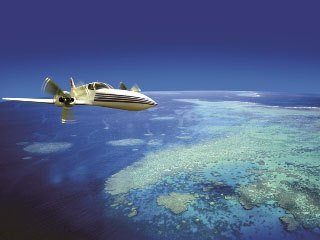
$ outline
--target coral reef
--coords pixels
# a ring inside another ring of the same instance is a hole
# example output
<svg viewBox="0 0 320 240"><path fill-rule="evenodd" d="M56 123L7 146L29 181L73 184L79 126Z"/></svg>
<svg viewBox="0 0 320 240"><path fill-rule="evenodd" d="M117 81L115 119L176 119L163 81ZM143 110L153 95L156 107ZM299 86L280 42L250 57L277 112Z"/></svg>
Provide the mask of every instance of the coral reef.
<svg viewBox="0 0 320 240"><path fill-rule="evenodd" d="M284 225L286 230L289 231L294 231L298 229L299 225L299 223L295 220L293 216L289 215L286 215L282 217L281 216L280 220Z"/></svg>
<svg viewBox="0 0 320 240"><path fill-rule="evenodd" d="M171 210L173 213L178 214L183 212L187 210L188 205L194 200L196 199L196 196L186 193L181 193L173 192L168 195L163 196L159 196L157 199L157 204L161 206L163 206Z"/></svg>
<svg viewBox="0 0 320 240"><path fill-rule="evenodd" d="M46 154L52 153L65 151L72 147L72 144L67 142L50 142L44 143L36 142L32 144L25 147L24 150L31 153Z"/></svg>
<svg viewBox="0 0 320 240"><path fill-rule="evenodd" d="M200 136L201 141L187 141L174 145L146 153L143 158L113 175L106 180L105 191L113 197L126 195L133 198L144 196L151 196L149 202L154 202L169 209L175 214L183 212L194 219L198 219L195 229L203 225L210 227L214 226L214 221L209 211L222 211L221 215L241 219L238 215L239 208L235 211L230 210L240 203L247 215L260 209L266 208L268 213L272 208L280 210L274 213L288 231L293 231L301 227L311 230L320 227L320 194L319 157L320 151L319 144L320 134L318 130L320 125L318 111L301 109L275 108L250 103L236 102L209 102L192 99L180 99L179 101L195 104L193 108L179 112L181 119L181 132L179 136ZM194 210L189 212L187 205L194 200L196 194L200 194L197 203L189 206ZM166 194L159 197L158 192L154 195L149 195L155 189ZM157 120L171 120L166 117L156 116ZM139 216L143 216L143 209L139 207ZM188 127L183 125L189 122L193 123ZM245 223L242 227L253 225ZM178 175L186 176L179 179ZM179 196L180 191L186 192ZM179 224L179 229L185 225ZM195 211L199 215L192 215ZM188 135L183 134L188 131ZM251 222L251 218L246 221ZM240 228L239 223L236 228Z"/></svg>
<svg viewBox="0 0 320 240"><path fill-rule="evenodd" d="M320 196L319 191L312 187L309 182L299 182L289 179L286 181L281 180L281 174L273 178L267 178L266 176L257 182L246 185L239 188L239 200L242 206L246 209L251 209L255 206L260 206L267 203L269 201L274 201L276 205L286 210L287 214L291 214L289 218L287 215L280 219L282 223L284 223L287 229L291 231L295 229L300 225L308 229L313 229L320 226Z"/></svg>
<svg viewBox="0 0 320 240"><path fill-rule="evenodd" d="M144 140L140 139L122 139L120 140L116 140L108 141L107 144L109 144L113 146L131 146L142 145L146 142Z"/></svg>

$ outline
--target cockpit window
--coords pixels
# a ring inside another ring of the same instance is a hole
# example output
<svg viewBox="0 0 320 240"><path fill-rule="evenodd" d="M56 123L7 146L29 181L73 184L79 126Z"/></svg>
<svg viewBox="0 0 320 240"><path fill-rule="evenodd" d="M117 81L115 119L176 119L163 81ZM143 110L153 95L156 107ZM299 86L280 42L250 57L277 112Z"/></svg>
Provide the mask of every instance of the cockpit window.
<svg viewBox="0 0 320 240"><path fill-rule="evenodd" d="M94 88L93 84L89 83L91 84L88 84L88 89L90 90L94 90Z"/></svg>
<svg viewBox="0 0 320 240"><path fill-rule="evenodd" d="M109 85L104 83L97 82L96 84L95 82L95 88L96 90L105 88L110 89L110 87L113 88Z"/></svg>
<svg viewBox="0 0 320 240"><path fill-rule="evenodd" d="M114 88L110 85L105 83L99 82L96 82L88 84L88 89L91 90L107 89L112 89Z"/></svg>

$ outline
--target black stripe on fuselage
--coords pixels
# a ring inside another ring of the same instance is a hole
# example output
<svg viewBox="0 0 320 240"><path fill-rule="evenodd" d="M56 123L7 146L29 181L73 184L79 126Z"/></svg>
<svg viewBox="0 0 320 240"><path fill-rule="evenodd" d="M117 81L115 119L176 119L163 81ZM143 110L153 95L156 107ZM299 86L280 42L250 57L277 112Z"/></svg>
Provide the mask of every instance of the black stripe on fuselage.
<svg viewBox="0 0 320 240"><path fill-rule="evenodd" d="M143 101L150 101L150 100L142 98L138 98L122 97L108 97L104 96L98 97L96 95L95 99L113 99L124 100L128 100Z"/></svg>
<svg viewBox="0 0 320 240"><path fill-rule="evenodd" d="M118 102L116 101L123 102L127 102L138 103L154 105L155 104L151 101L147 99L139 97L122 95L110 94L96 94L94 100L97 101L101 101Z"/></svg>
<svg viewBox="0 0 320 240"><path fill-rule="evenodd" d="M95 97L94 101L103 102L110 102L125 103L132 103L143 104L154 105L153 103L149 102L136 101L132 100L131 101L129 100L121 100L117 99L119 100L113 99L96 99Z"/></svg>
<svg viewBox="0 0 320 240"><path fill-rule="evenodd" d="M96 98L93 100L100 100L109 101L107 100L114 101L126 101L135 102L148 103L152 103L152 102L146 99L140 99L142 100L136 99L127 99L111 98Z"/></svg>
<svg viewBox="0 0 320 240"><path fill-rule="evenodd" d="M125 95L111 94L107 94L97 93L96 92L95 97L109 97L124 98L139 99L143 99L145 98L135 96Z"/></svg>
<svg viewBox="0 0 320 240"><path fill-rule="evenodd" d="M150 100L142 98L129 98L125 97L127 98L123 97L122 98L116 97L96 97L93 99L104 100L125 100L132 101L147 102L151 102Z"/></svg>

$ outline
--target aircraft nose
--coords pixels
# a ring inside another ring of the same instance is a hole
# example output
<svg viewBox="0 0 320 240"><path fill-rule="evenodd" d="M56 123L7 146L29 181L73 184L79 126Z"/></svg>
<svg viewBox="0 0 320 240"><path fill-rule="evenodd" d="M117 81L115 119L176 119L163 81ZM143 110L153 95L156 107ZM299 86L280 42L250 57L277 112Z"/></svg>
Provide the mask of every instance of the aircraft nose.
<svg viewBox="0 0 320 240"><path fill-rule="evenodd" d="M143 104L146 109L149 108L154 107L158 105L158 103L151 98L147 96L143 95L142 98L143 98L143 102L148 104Z"/></svg>
<svg viewBox="0 0 320 240"><path fill-rule="evenodd" d="M157 102L150 98L150 102L153 106L157 106L159 104Z"/></svg>

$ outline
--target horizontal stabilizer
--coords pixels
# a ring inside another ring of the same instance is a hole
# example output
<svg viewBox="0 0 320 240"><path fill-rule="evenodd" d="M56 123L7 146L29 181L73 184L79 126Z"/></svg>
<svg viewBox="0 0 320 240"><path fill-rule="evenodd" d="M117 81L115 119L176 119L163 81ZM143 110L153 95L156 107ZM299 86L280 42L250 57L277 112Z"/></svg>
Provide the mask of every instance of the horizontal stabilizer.
<svg viewBox="0 0 320 240"><path fill-rule="evenodd" d="M123 82L120 82L119 87L119 89L124 90L128 90L126 86Z"/></svg>
<svg viewBox="0 0 320 240"><path fill-rule="evenodd" d="M49 104L53 104L55 103L55 99L51 98L52 99L43 99L27 98L2 98L3 100L12 101L16 101L29 102L42 103Z"/></svg>
<svg viewBox="0 0 320 240"><path fill-rule="evenodd" d="M131 89L131 91L136 92L141 92L141 90L138 85L135 84Z"/></svg>

